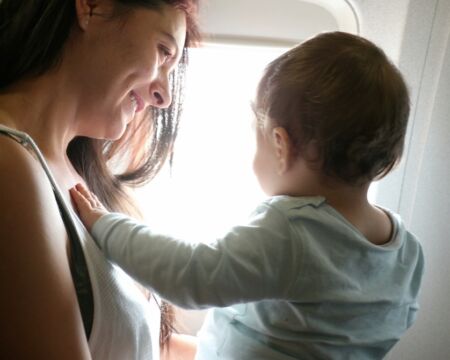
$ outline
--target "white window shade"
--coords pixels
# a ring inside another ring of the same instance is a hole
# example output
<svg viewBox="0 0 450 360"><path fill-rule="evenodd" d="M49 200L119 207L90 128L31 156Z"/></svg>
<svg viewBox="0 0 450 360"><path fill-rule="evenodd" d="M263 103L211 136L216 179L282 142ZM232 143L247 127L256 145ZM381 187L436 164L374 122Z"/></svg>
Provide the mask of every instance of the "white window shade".
<svg viewBox="0 0 450 360"><path fill-rule="evenodd" d="M202 5L200 13L200 22L207 41L223 43L239 43L272 46L288 46L313 36L320 32L339 30L354 33L359 33L359 27L356 15L349 2L342 0L261 0L241 0L237 1L223 0L207 0Z"/></svg>

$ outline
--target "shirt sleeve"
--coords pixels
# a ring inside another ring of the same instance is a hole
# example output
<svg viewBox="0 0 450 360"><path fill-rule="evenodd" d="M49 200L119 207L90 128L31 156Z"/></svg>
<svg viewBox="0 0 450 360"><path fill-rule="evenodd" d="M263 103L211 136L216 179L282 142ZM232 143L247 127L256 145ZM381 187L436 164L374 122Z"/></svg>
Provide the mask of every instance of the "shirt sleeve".
<svg viewBox="0 0 450 360"><path fill-rule="evenodd" d="M94 225L92 233L96 241L108 258L125 270L128 274L169 301L181 307L190 308L223 307L238 303L249 302L264 299L288 299L290 286L297 278L296 263L297 245L292 240L289 223L282 213L266 205L262 210L255 212L249 224L233 227L224 237L207 244L203 243L194 244L185 242L167 235L155 233L148 227L120 214L112 213L101 217Z"/></svg>

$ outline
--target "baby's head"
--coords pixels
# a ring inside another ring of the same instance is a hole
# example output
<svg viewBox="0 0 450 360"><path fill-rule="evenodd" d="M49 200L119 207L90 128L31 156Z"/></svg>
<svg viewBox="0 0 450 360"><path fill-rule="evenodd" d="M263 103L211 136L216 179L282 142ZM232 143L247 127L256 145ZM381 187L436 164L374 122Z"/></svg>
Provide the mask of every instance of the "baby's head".
<svg viewBox="0 0 450 360"><path fill-rule="evenodd" d="M258 86L255 110L259 131L265 132L277 127L285 129L295 150L295 156L301 156L317 168L325 176L340 180L349 185L361 185L382 177L391 171L402 155L409 112L409 100L408 91L402 76L398 70L388 59L382 50L369 41L358 36L340 32L322 33L310 39L284 54L269 64Z"/></svg>

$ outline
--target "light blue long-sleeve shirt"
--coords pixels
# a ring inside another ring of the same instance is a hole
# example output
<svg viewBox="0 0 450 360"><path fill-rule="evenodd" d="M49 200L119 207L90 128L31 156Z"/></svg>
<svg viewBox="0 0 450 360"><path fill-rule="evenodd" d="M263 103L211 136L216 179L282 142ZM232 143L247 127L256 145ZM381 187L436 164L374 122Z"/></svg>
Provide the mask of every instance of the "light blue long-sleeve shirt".
<svg viewBox="0 0 450 360"><path fill-rule="evenodd" d="M320 197L298 198L277 195L262 203L256 210L247 224L233 227L224 237L208 244L193 244L152 232L150 228L120 214L107 214L97 221L93 228L94 237L106 255L136 279L176 305L189 308L216 307L208 316L200 333L197 359L205 360L224 359L246 360L263 359L359 359L381 359L414 321L418 307L417 298L423 271L423 253L417 239L406 230L399 216L389 212L394 228L392 240L381 246L373 245L351 224Z"/></svg>

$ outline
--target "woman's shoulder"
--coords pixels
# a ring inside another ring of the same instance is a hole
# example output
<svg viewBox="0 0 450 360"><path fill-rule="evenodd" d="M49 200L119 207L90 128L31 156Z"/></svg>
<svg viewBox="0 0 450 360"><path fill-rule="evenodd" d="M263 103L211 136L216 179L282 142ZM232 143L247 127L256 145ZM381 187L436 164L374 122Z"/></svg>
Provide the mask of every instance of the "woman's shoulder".
<svg viewBox="0 0 450 360"><path fill-rule="evenodd" d="M53 192L51 185L45 172L38 160L25 146L15 139L8 136L0 135L0 197L2 201L0 205L1 210L0 225L19 228L24 227L21 231L29 230L38 232L32 238L36 237L41 232L46 233L46 227L49 226L54 229L58 237L63 237L66 233ZM60 239L55 244L56 246L67 245ZM53 236L44 238L50 240Z"/></svg>
<svg viewBox="0 0 450 360"><path fill-rule="evenodd" d="M23 175L28 173L32 175L39 169L37 161L26 148L23 144L11 135L10 137L8 133L0 133L0 161L1 179L5 179L17 174Z"/></svg>
<svg viewBox="0 0 450 360"><path fill-rule="evenodd" d="M38 200L39 195L47 197L52 190L43 169L37 160L23 144L11 137L0 134L0 194L2 194L2 203L1 207L5 206L6 198L14 198L12 202L8 206L19 207L24 206L30 199L30 206L32 206L33 200Z"/></svg>
<svg viewBox="0 0 450 360"><path fill-rule="evenodd" d="M5 343L8 344L0 353L11 352L21 358L28 358L32 354L48 358L61 358L68 347L74 349L74 358L88 358L87 348L70 271L67 246L68 242L67 234L57 206L51 186L43 169L37 159L21 144L8 136L0 135L0 238L2 242L1 251L0 278L5 296L0 299L0 307L9 309L0 325L14 324L13 329L6 337ZM29 347L24 348L19 344L28 343Z"/></svg>

